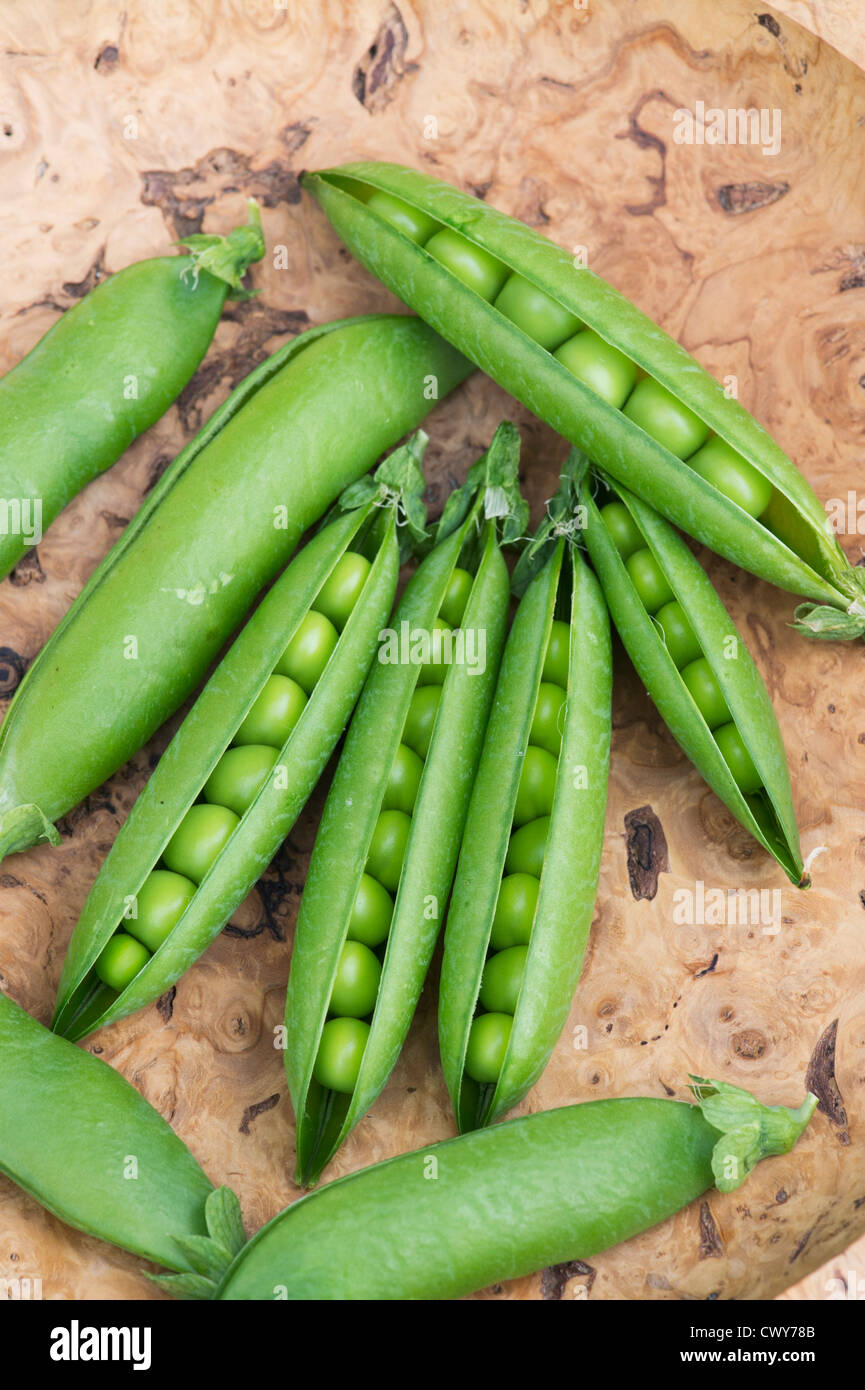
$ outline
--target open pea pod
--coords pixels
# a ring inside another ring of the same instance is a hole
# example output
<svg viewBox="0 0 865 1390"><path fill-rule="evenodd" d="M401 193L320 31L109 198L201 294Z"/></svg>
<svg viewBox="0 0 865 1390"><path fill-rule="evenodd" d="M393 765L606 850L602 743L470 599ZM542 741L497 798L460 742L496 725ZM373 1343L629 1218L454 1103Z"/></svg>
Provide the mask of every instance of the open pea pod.
<svg viewBox="0 0 865 1390"><path fill-rule="evenodd" d="M533 229L433 177L398 165L367 162L307 174L304 180L353 254L392 290L491 377L626 486L707 546L774 584L813 600L796 610L798 629L814 637L851 638L865 634L865 575L850 566L816 495L791 461L754 419L681 347L613 287Z"/></svg>
<svg viewBox="0 0 865 1390"><path fill-rule="evenodd" d="M106 1063L52 1034L0 991L0 1170L66 1223L181 1273L167 1278L166 1287L207 1298L244 1240L237 1199L228 1189L215 1189L183 1142L138 1091Z"/></svg>
<svg viewBox="0 0 865 1390"><path fill-rule="evenodd" d="M710 786L738 820L778 862L795 885L806 886L786 756L780 730L766 687L744 642L701 565L678 534L653 509L619 485L611 495L610 528L594 501L588 477L584 477L578 495L584 510L584 539L616 628L647 691L679 744Z"/></svg>
<svg viewBox="0 0 865 1390"><path fill-rule="evenodd" d="M347 510L321 529L273 586L217 668L168 747L117 838L88 897L64 962L53 1027L70 1038L79 1038L150 1003L173 985L214 939L272 859L313 790L348 721L394 601L400 562L397 523L405 514L417 534L423 533L423 476L419 468L427 438L422 431L381 465L374 479L355 484L342 498Z"/></svg>
<svg viewBox="0 0 865 1390"><path fill-rule="evenodd" d="M608 613L597 581L569 540L552 532L550 553L523 595L507 641L466 824L446 925L439 999L439 1033L443 1068L460 1130L491 1123L513 1107L538 1079L564 1026L579 976L593 914L603 840L610 742L611 658Z"/></svg>
<svg viewBox="0 0 865 1390"><path fill-rule="evenodd" d="M420 320L402 315L377 315L316 326L279 349L241 383L166 471L130 525L100 565L27 672L7 712L0 734L0 857L41 841L60 842L53 822L116 771L192 693L257 596L283 568L302 535L353 480L359 478L469 372L469 365Z"/></svg>
<svg viewBox="0 0 865 1390"><path fill-rule="evenodd" d="M451 1299L552 1265L588 1258L657 1224L715 1186L724 1192L736 1189L763 1157L790 1152L808 1122L818 1101L810 1094L797 1109L764 1106L746 1091L726 1084L693 1078L698 1106L656 1097L598 1100L526 1116L387 1160L326 1185L286 1208L249 1241L225 1274L216 1296L225 1300L402 1300Z"/></svg>
<svg viewBox="0 0 865 1390"><path fill-rule="evenodd" d="M407 586L359 701L329 794L310 864L296 930L286 1004L286 1071L297 1122L297 1175L301 1183L313 1183L344 1139L380 1093L398 1057L420 995L444 915L504 639L508 605L508 574L498 541L521 535L527 511L516 490L519 437L513 425L503 424L464 487L450 497L438 529L438 541ZM456 630L450 661L443 650L438 665L432 653L432 633Z"/></svg>

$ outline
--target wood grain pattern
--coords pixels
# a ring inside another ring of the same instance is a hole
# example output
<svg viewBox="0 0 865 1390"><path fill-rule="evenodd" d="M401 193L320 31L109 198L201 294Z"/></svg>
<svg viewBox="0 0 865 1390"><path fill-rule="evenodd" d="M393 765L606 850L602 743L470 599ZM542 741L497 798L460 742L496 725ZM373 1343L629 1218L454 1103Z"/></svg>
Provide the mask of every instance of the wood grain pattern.
<svg viewBox="0 0 865 1390"><path fill-rule="evenodd" d="M261 297L230 308L208 357L178 406L74 502L0 592L0 681L6 696L180 444L262 355L310 322L392 306L393 299L351 260L297 182L301 169L365 157L402 160L435 171L535 225L564 246L585 246L591 264L675 334L718 378L736 376L740 397L801 465L822 499L845 499L861 478L865 338L860 203L865 77L828 44L777 14L770 25L742 0L697 7L685 0L609 0L517 6L290 0L129 0L125 5L37 0L3 12L0 196L4 274L0 368L7 370L96 279L192 230L223 231L242 216L246 196L260 200L270 253L252 275ZM559 1049L523 1111L608 1095L682 1095L689 1071L748 1085L768 1102L798 1103L811 1067L828 1099L794 1154L765 1163L739 1193L709 1196L661 1227L599 1258L478 1294L487 1299L771 1297L845 1248L864 1229L865 967L861 945L865 914L865 740L861 648L807 644L787 628L794 601L705 553L701 556L767 681L785 736L806 855L822 847L807 896L790 889L677 750L622 654L617 659L612 777L600 895L584 977ZM176 1127L213 1179L236 1187L250 1233L293 1197L293 1123L273 1030L281 1021L293 923L323 797L322 788L254 894L172 995L88 1043L136 1084ZM14 857L0 869L0 984L41 1020L49 1018L65 946L96 870L168 737L170 728L65 820L63 847ZM0 1274L40 1274L46 1297L158 1297L134 1259L71 1232L3 1181ZM523 431L526 491L538 520L566 447L489 382L476 377L431 418L430 495L434 512L507 414ZM332 1176L454 1132L436 1055L433 982L388 1089L334 1162ZM781 111L782 149L676 144L674 112L698 103ZM778 921L737 926L677 920L698 882L714 888L780 890ZM632 888L644 825L657 826L667 856L654 856L652 892ZM841 538L854 563L864 548L855 529Z"/></svg>

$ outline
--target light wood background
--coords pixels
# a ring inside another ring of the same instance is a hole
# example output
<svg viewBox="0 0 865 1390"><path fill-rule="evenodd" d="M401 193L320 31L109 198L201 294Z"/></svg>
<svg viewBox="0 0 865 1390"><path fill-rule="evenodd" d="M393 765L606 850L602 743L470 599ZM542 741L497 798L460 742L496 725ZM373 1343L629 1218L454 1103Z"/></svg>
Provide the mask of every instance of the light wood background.
<svg viewBox="0 0 865 1390"><path fill-rule="evenodd" d="M228 230L251 194L261 202L269 248L285 247L279 270L270 256L252 275L261 296L228 312L205 364L174 410L80 496L0 591L0 675L6 696L177 448L260 357L310 322L392 306L391 297L351 260L297 183L300 170L360 157L396 159L435 171L542 229L565 246L586 245L591 263L685 343L713 374L738 377L740 397L804 469L822 499L843 498L862 479L865 260L860 217L865 104L862 24L841 1L756 8L739 0L591 0L581 3L466 4L149 0L80 4L33 0L4 8L0 102L0 226L4 271L0 369L8 369L95 280L195 229ZM617 663L614 747L605 854L591 948L569 1025L549 1068L522 1111L614 1094L683 1095L688 1071L745 1084L768 1102L798 1103L807 1085L818 1088L822 1107L794 1154L763 1164L739 1193L709 1196L659 1228L602 1257L482 1292L479 1298L771 1298L829 1260L804 1293L824 1299L863 1262L843 1253L865 1226L865 968L861 941L865 919L865 718L862 707L862 648L807 644L786 627L795 601L706 554L702 557L765 676L785 735L805 853L822 848L808 895L789 888L680 755L622 656ZM213 1179L237 1189L250 1233L292 1198L293 1122L272 1030L281 1019L293 924L322 800L320 793L235 921L167 999L88 1042L133 1081L176 1127ZM88 889L170 729L64 821L64 845L12 858L0 870L0 984L42 1021L49 1018L64 950ZM135 1259L65 1228L4 1180L0 1185L0 1272L41 1275L46 1297L156 1297ZM387 1091L332 1165L332 1176L453 1133L435 1050L434 980ZM526 491L538 519L566 447L489 382L476 377L431 417L430 500L434 512L507 413L523 428ZM782 151L675 144L673 112L697 103L781 111ZM700 880L710 887L781 889L780 931L677 924L674 894ZM863 536L841 537L854 562L863 554Z"/></svg>

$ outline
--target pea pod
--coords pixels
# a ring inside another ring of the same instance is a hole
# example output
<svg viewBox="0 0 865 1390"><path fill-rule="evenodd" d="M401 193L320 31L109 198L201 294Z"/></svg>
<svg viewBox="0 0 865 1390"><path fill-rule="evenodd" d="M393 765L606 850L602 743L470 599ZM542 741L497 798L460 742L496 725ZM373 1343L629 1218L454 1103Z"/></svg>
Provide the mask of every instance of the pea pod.
<svg viewBox="0 0 865 1390"><path fill-rule="evenodd" d="M188 1149L158 1112L120 1074L94 1056L51 1034L5 995L0 992L0 1170L66 1223L183 1274L185 1287L206 1298L215 1279L244 1242L237 1200L226 1188L216 1191Z"/></svg>
<svg viewBox="0 0 865 1390"><path fill-rule="evenodd" d="M265 248L257 206L250 201L250 223L225 237L196 235L180 242L192 251L191 258L165 257L137 262L96 287L59 319L32 350L0 382L0 482L4 525L0 531L0 579L6 575L62 509L89 481L112 465L139 435L161 417L185 386L203 358L218 323L226 297L244 297L240 282L249 264L262 258Z"/></svg>
<svg viewBox="0 0 865 1390"><path fill-rule="evenodd" d="M515 1105L540 1076L566 1020L580 971L593 913L603 840L610 742L611 657L608 614L596 578L553 526L543 527L549 553L522 598L508 638L467 819L446 927L439 999L439 1036L444 1073L460 1130L491 1123ZM521 847L540 829L537 846Z"/></svg>
<svg viewBox="0 0 865 1390"><path fill-rule="evenodd" d="M790 1152L818 1103L810 1094L797 1110L764 1106L740 1088L694 1078L699 1106L666 1099L631 1098L593 1101L516 1119L382 1162L335 1181L302 1198L261 1229L229 1267L216 1297L228 1300L394 1300L449 1299L565 1261L586 1259L668 1218L716 1184L723 1192L737 1188L763 1156Z"/></svg>
<svg viewBox="0 0 865 1390"><path fill-rule="evenodd" d="M521 534L527 512L516 491L519 437L513 425L503 424L464 487L450 497L439 527L438 542L408 584L359 702L324 810L299 911L286 1002L286 1071L297 1122L297 1174L304 1185L313 1182L382 1089L396 1061L417 1004L442 922L503 643L508 603L508 578L497 535L501 519L504 539ZM423 639L444 626L443 608L463 633L463 655L436 670ZM454 595L467 579L454 612ZM416 654L408 646L421 638Z"/></svg>
<svg viewBox="0 0 865 1390"><path fill-rule="evenodd" d="M309 797L348 722L394 601L400 562L396 509L407 510L415 531L422 531L424 478L419 468L427 437L421 433L378 468L376 483L356 484L345 495L346 514L336 517L309 542L271 589L211 677L170 744L116 840L89 895L71 941L60 982L53 1029L75 1040L146 1005L171 987L216 937L273 857ZM359 568L359 592L351 591L344 612L336 613L332 595L347 567L350 582ZM312 654L313 664L324 658L323 671L300 669L323 638L326 645Z"/></svg>
<svg viewBox="0 0 865 1390"><path fill-rule="evenodd" d="M522 403L597 462L609 474L707 546L768 581L812 600L796 609L797 628L811 636L854 638L865 634L865 576L848 563L818 498L787 456L744 409L688 353L609 284L529 227L432 177L395 164L357 163L306 175L305 180L352 253L386 285Z"/></svg>
<svg viewBox="0 0 865 1390"><path fill-rule="evenodd" d="M578 493L585 512L585 543L617 629L643 684L674 736L701 775L739 821L778 862L795 885L806 886L784 745L769 695L748 650L704 570L679 535L658 514L619 485L613 494L626 516L614 511L613 517L628 530L613 537L584 476ZM666 614L672 609L672 617L696 642L696 649L676 651L681 634L671 628Z"/></svg>
<svg viewBox="0 0 865 1390"><path fill-rule="evenodd" d="M418 319L383 314L316 327L279 350L241 384L179 456L83 590L25 676L0 729L0 856L44 840L60 842L52 822L113 773L191 693L228 635L237 627L256 595L284 565L303 532L340 493L467 374L468 365Z"/></svg>

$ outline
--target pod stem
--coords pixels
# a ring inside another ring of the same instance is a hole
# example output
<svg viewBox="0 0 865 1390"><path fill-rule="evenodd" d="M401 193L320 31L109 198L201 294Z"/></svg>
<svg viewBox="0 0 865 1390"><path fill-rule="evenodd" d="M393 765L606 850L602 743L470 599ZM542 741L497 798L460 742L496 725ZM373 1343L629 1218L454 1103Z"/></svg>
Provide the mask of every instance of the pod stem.
<svg viewBox="0 0 865 1390"><path fill-rule="evenodd" d="M511 544L523 538L529 521L529 507L519 492L520 434L513 422L505 420L500 423L487 450L469 470L465 483L452 491L447 500L438 524L436 539L438 544L460 527L475 506L479 517L497 523L502 544Z"/></svg>
<svg viewBox="0 0 865 1390"><path fill-rule="evenodd" d="M239 1201L233 1190L224 1186L212 1191L206 1200L204 1213L208 1236L175 1237L176 1243L182 1250L190 1267L188 1272L166 1275L148 1275L152 1282L177 1299L205 1300L213 1298L229 1265L246 1243Z"/></svg>
<svg viewBox="0 0 865 1390"><path fill-rule="evenodd" d="M324 529L337 515L371 505L395 509L398 531L401 563L406 563L427 538L426 509L423 498L426 487L422 464L429 438L423 429L418 429L400 446L387 456L373 473L367 474L347 487L322 519L318 529Z"/></svg>
<svg viewBox="0 0 865 1390"><path fill-rule="evenodd" d="M797 606L794 615L795 621L789 625L799 633L816 640L853 640L865 636L865 607L860 600L855 600L845 612L831 606L812 603L803 603Z"/></svg>
<svg viewBox="0 0 865 1390"><path fill-rule="evenodd" d="M0 862L9 854L46 842L56 846L61 843L61 837L53 824L44 814L39 806L34 803L24 803L0 813Z"/></svg>
<svg viewBox="0 0 865 1390"><path fill-rule="evenodd" d="M807 1125L818 1103L817 1097L809 1092L798 1109L763 1105L748 1091L726 1083L691 1075L692 1088L706 1122L721 1134L712 1154L712 1168L718 1191L729 1192L739 1187L759 1161L765 1157L790 1152Z"/></svg>
<svg viewBox="0 0 865 1390"><path fill-rule="evenodd" d="M245 225L234 228L227 236L204 234L191 234L175 243L190 250L190 262L182 272L185 279L191 274L194 288L197 284L199 273L202 269L230 286L229 298L237 300L248 299L259 292L246 290L242 286L242 279L249 265L262 259L266 248L262 229L260 210L254 200L249 199L247 204L249 211L249 222Z"/></svg>

